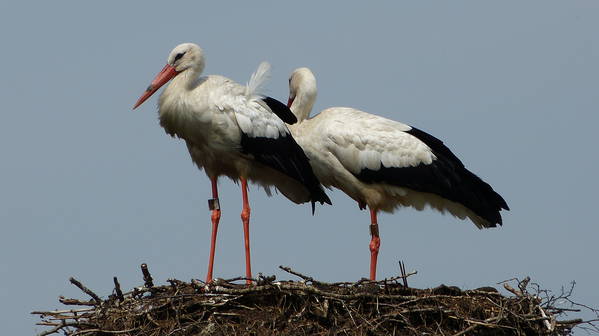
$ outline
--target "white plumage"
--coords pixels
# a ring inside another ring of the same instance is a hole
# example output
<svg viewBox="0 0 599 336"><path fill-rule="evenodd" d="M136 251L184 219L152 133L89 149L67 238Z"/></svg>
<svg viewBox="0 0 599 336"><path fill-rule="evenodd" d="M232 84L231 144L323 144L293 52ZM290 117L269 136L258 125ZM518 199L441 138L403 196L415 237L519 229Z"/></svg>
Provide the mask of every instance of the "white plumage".
<svg viewBox="0 0 599 336"><path fill-rule="evenodd" d="M314 171L323 185L336 187L344 191L356 201L368 204L370 208L390 212L399 206L411 206L421 210L425 202L440 210L452 208L447 201L433 197L405 197L408 193L415 194L414 190L382 183L366 183L356 176L365 168L375 171L385 168L397 168L416 167L421 164L430 165L436 157L432 150L424 142L405 132L412 129L410 126L351 108L327 108L314 117L289 126L294 137L309 157ZM469 211L462 206L461 212L455 209L455 215L461 218ZM470 212L474 222L479 221L478 216ZM404 198L396 199L397 194ZM294 112L295 106L290 106Z"/></svg>
<svg viewBox="0 0 599 336"><path fill-rule="evenodd" d="M334 154L344 167L357 175L364 168L378 170L382 165L386 167L401 167L416 166L421 163L430 164L435 156L429 147L417 139L404 132L412 129L409 126L350 108L330 108L321 112L317 118L310 119L309 123L317 123L324 126L318 136L326 143L325 147Z"/></svg>
<svg viewBox="0 0 599 336"><path fill-rule="evenodd" d="M260 95L263 86L270 77L270 64L267 62L262 62L259 66L257 70L253 73L246 87L246 96L250 97Z"/></svg>
<svg viewBox="0 0 599 336"><path fill-rule="evenodd" d="M351 108L343 107L328 108L312 118L308 118L316 97L316 81L311 71L305 67L294 71L290 78L290 95L288 104L298 119L298 123L288 127L309 158L314 171L323 185L339 188L359 203L360 208L368 206L371 212L371 279L376 278L376 261L380 242L376 215L378 211L391 212L399 206L408 206L420 210L424 209L427 205L442 212L447 211L460 219L469 218L479 228L491 227L501 223L500 209L509 209L504 200L486 183L466 169L459 159L439 140L411 126Z"/></svg>
<svg viewBox="0 0 599 336"><path fill-rule="evenodd" d="M213 229L207 281L211 281L216 234L220 217L220 209L218 201L217 180L219 176L227 176L235 181L241 180L243 202L242 219L244 226L246 253L246 278L251 278L249 243L249 219L250 211L247 195L247 179L257 183L270 194L270 186L274 186L295 203L314 202L330 202L312 171L304 153L291 136L287 127L278 115L293 114L282 104L269 97L260 96L258 92L268 77L270 67L268 63L261 64L245 87L224 77L215 75L199 77L204 68L205 61L202 49L193 43L184 43L174 48L170 54L166 65L134 106L139 106L164 84L171 81L159 98L159 120L167 133L185 140L193 162L211 178L213 198L211 203Z"/></svg>

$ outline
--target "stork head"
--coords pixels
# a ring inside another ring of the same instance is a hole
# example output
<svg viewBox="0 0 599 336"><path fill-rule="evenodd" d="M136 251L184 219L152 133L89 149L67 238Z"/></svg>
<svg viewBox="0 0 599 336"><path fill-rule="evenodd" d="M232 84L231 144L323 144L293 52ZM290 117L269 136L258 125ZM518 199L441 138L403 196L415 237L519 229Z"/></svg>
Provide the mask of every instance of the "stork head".
<svg viewBox="0 0 599 336"><path fill-rule="evenodd" d="M197 72L201 73L203 71L205 64L205 59L203 50L196 44L192 43L184 43L177 46L173 49L169 55L167 60L167 64L174 68L179 73L191 68Z"/></svg>
<svg viewBox="0 0 599 336"><path fill-rule="evenodd" d="M317 89L315 76L310 69L306 67L302 67L293 71L289 79L289 88L290 92L287 106L288 106L300 121L306 119L310 113L316 99L317 93Z"/></svg>
<svg viewBox="0 0 599 336"><path fill-rule="evenodd" d="M170 80L180 74L186 71L192 71L198 74L203 71L205 64L205 60L203 51L198 45L191 43L184 43L175 47L170 53L167 60L167 63L164 67L153 80L146 90L138 100L132 109L135 109L156 92L156 91Z"/></svg>

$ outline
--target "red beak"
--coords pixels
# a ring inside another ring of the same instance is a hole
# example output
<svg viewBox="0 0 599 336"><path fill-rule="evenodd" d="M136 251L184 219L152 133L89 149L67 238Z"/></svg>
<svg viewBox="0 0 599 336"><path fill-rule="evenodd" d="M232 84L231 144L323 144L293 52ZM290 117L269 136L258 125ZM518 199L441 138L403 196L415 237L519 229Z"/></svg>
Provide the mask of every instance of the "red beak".
<svg viewBox="0 0 599 336"><path fill-rule="evenodd" d="M139 106L151 96L162 86L178 74L174 67L168 64L161 70L161 71L154 79L151 83L146 90L138 100L134 106L133 109L137 108Z"/></svg>

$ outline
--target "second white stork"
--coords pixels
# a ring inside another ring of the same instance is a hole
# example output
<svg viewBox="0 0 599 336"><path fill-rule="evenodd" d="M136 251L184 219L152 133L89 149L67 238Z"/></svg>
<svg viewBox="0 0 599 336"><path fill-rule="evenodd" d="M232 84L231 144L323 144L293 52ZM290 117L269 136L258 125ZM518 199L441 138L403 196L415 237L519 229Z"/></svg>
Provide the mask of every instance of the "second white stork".
<svg viewBox="0 0 599 336"><path fill-rule="evenodd" d="M308 119L317 95L316 80L309 68L298 68L292 74L289 81L290 91L288 105L299 121L289 127L295 139L302 147L309 159L315 174L323 185L339 188L359 204L360 209L369 208L371 216L371 240L369 246L371 252L370 279L375 280L380 240L377 216L378 211L392 212L401 205L421 210L427 205L442 212L446 211L461 219L469 218L479 229L502 225L501 209L510 210L505 201L492 187L467 169L459 159L438 139L418 129L405 124L351 108L339 107L329 108Z"/></svg>
<svg viewBox="0 0 599 336"><path fill-rule="evenodd" d="M259 89L267 77L269 69L268 63L262 63L247 85L243 86L225 77L214 75L200 77L205 65L204 52L197 44L185 43L174 48L169 54L166 65L135 104L134 110L166 83L171 81L159 98L159 117L161 125L170 136L184 138L193 161L200 169L204 169L212 183L212 198L209 202L212 222L212 230L207 282L212 281L216 238L221 213L217 185L217 178L224 175L241 184L243 206L241 217L243 224L246 261L246 279L252 278L250 257L249 226L250 209L247 191L247 179L257 183L270 195L270 187L273 186L294 203L311 202L314 211L314 202L331 203L312 170L305 154L294 140L284 122L292 123L297 120L285 104L258 94Z"/></svg>

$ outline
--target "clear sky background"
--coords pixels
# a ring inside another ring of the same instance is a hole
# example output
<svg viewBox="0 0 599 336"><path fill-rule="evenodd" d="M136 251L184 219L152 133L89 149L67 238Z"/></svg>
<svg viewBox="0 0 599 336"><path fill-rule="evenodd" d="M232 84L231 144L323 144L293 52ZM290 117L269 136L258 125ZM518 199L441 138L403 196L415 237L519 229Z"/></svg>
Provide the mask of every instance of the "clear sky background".
<svg viewBox="0 0 599 336"><path fill-rule="evenodd" d="M0 313L6 335L26 335L45 330L29 312L35 310L61 308L57 296L86 298L67 278L73 275L105 298L112 290L112 276L118 276L124 289L142 284L139 263L147 262L157 284L171 277L186 280L206 277L211 217L206 205L210 194L209 179L192 164L183 141L168 137L157 122L156 96L134 111L130 108L163 65L170 50L182 41L201 44L207 55L206 74L221 74L244 84L262 60L270 61L274 69L266 93L285 102L288 95L287 80L292 69L308 65L317 76L319 91L315 111L334 106L350 106L413 125L443 140L468 168L490 183L507 201L512 211L503 213L505 227L480 231L472 223L428 210L422 212L406 209L379 217L382 241L378 272L380 278L398 275L398 259L419 273L410 279L410 286L423 288L445 284L468 288L492 285L508 278L529 276L544 288L556 291L576 280L573 300L599 308L599 292L597 203L599 74L599 1L552 1L352 2L305 1L197 2L49 2L5 1L0 4L1 63L0 182ZM253 271L290 279L277 265L286 265L324 281L354 281L368 275L369 214L339 191L329 192L335 206L319 206L313 218L309 205L297 206L279 195L269 199L261 189L250 187ZM244 275L240 188L229 180L220 180L222 215L214 276L226 278Z"/></svg>

